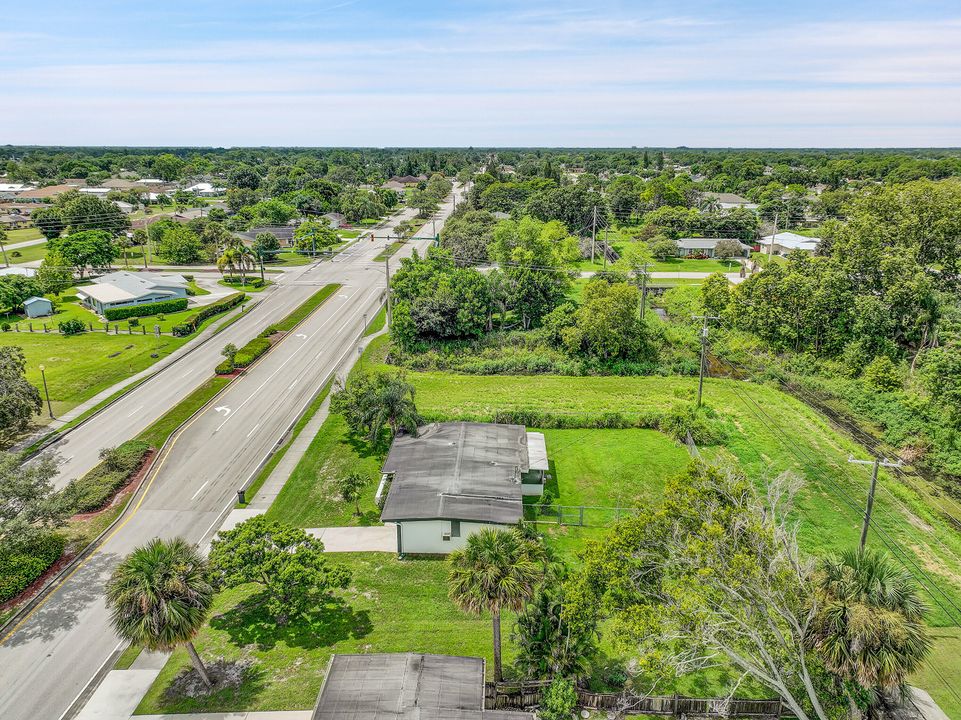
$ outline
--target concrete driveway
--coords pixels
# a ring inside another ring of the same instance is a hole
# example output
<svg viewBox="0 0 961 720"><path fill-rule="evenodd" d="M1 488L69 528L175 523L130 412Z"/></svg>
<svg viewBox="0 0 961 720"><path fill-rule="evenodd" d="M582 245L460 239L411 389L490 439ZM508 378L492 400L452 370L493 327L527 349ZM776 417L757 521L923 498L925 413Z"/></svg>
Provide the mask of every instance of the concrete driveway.
<svg viewBox="0 0 961 720"><path fill-rule="evenodd" d="M397 553L397 545L396 524L389 523L382 526L358 527L338 527L307 529L308 533L322 540L327 552L359 552L376 551Z"/></svg>

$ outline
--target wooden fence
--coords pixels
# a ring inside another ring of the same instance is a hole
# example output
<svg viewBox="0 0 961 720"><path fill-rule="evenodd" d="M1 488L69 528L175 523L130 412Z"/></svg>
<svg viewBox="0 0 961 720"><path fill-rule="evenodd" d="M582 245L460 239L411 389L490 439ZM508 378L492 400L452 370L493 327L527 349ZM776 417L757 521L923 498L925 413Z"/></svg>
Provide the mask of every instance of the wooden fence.
<svg viewBox="0 0 961 720"><path fill-rule="evenodd" d="M692 715L721 718L725 717L778 718L791 714L784 706L780 699L689 698L680 696L642 696L629 693L597 693L577 688L578 706L587 709L613 712L619 716L640 714L673 716ZM527 681L514 683L485 683L485 709L526 710L537 707L540 703L543 692L550 683L546 681Z"/></svg>

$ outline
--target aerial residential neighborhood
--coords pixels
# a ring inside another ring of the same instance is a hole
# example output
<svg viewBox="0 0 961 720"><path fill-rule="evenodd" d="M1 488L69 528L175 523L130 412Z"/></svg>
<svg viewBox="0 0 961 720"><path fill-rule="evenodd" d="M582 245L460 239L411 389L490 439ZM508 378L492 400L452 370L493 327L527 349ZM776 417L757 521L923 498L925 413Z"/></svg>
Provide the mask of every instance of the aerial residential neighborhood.
<svg viewBox="0 0 961 720"><path fill-rule="evenodd" d="M707 720L961 720L961 109L959 8L932 0L899 4L603 3L391 4L378 1L108 5L56 1L7 11L0 154L0 720L530 720L696 718Z"/></svg>

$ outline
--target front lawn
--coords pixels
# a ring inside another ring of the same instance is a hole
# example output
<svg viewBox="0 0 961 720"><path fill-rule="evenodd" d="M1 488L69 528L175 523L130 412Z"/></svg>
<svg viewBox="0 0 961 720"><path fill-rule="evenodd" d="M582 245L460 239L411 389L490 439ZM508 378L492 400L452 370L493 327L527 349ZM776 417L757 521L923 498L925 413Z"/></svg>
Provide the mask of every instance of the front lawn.
<svg viewBox="0 0 961 720"><path fill-rule="evenodd" d="M314 705L330 656L336 653L421 652L486 657L490 673L492 666L490 619L463 614L447 599L446 566L442 560L399 560L387 553L339 553L331 558L350 567L353 576L351 586L341 597L312 613L279 628L261 608L251 606L260 588L248 586L218 594L212 619L195 641L199 652L205 660L249 661L251 665L240 688L220 691L207 698L166 697L165 691L178 674L189 667L189 659L182 648L175 652L136 710L140 714L308 709ZM513 657L509 643L505 643L505 663ZM505 617L504 630L506 641L511 621Z"/></svg>
<svg viewBox="0 0 961 720"><path fill-rule="evenodd" d="M655 261L649 269L654 272L706 272L711 273L718 272L725 273L738 272L741 264L736 260L703 259L674 258Z"/></svg>
<svg viewBox="0 0 961 720"><path fill-rule="evenodd" d="M39 244L18 248L7 248L6 253L7 259L11 265L26 263L43 259L47 253L47 244L44 242Z"/></svg>

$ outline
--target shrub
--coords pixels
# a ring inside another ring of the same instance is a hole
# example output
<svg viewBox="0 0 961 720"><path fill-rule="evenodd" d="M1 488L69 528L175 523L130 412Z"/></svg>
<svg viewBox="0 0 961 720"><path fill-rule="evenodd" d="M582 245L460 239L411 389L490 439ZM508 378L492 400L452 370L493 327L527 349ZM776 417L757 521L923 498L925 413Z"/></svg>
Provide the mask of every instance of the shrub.
<svg viewBox="0 0 961 720"><path fill-rule="evenodd" d="M254 338L238 350L234 358L233 365L238 368L243 368L248 366L267 351L271 346L270 342L265 338Z"/></svg>
<svg viewBox="0 0 961 720"><path fill-rule="evenodd" d="M901 389L902 381L898 369L892 360L886 355L879 355L872 360L865 369L863 375L864 380L872 387L880 391L889 392Z"/></svg>
<svg viewBox="0 0 961 720"><path fill-rule="evenodd" d="M150 449L149 443L137 440L131 440L111 449L101 450L101 463L81 477L68 483L63 492L73 512L92 512L101 509L119 489L126 485L142 464Z"/></svg>
<svg viewBox="0 0 961 720"><path fill-rule="evenodd" d="M17 553L0 552L0 602L4 602L17 596L39 577L62 556L66 543L65 537L56 533L48 533L40 536Z"/></svg>
<svg viewBox="0 0 961 720"><path fill-rule="evenodd" d="M543 696L538 715L543 720L570 720L576 707L577 701L577 694L572 681L561 678L555 678L545 691Z"/></svg>
<svg viewBox="0 0 961 720"><path fill-rule="evenodd" d="M657 424L657 429L680 442L685 442L688 433L697 445L715 445L723 438L723 433L714 420L712 412L706 409L698 409L691 405L675 405L661 417Z"/></svg>
<svg viewBox="0 0 961 720"><path fill-rule="evenodd" d="M234 363L229 360L224 360L217 365L215 369L215 373L219 375L226 375L232 373L235 369Z"/></svg>
<svg viewBox="0 0 961 720"><path fill-rule="evenodd" d="M175 325L172 329L173 335L177 337L183 337L191 334L196 331L200 324L207 319L216 315L224 312L234 307L246 298L245 293L236 293L226 297L220 301L204 307L194 314L187 317L181 324Z"/></svg>
<svg viewBox="0 0 961 720"><path fill-rule="evenodd" d="M194 279L194 275L190 274L185 274L181 276L188 282L192 282Z"/></svg>
<svg viewBox="0 0 961 720"><path fill-rule="evenodd" d="M11 325L7 322L3 322L0 326L0 331L5 332L9 332L11 329Z"/></svg>
<svg viewBox="0 0 961 720"><path fill-rule="evenodd" d="M104 317L109 321L113 321L136 317L142 317L152 315L158 315L158 321L161 313L170 312L178 312L187 309L188 303L187 298L176 298L170 300L131 306L112 308L105 310Z"/></svg>
<svg viewBox="0 0 961 720"><path fill-rule="evenodd" d="M140 323L139 319L135 318L131 318L128 322L128 326L131 327L137 327L141 324Z"/></svg>
<svg viewBox="0 0 961 720"><path fill-rule="evenodd" d="M61 322L58 324L59 332L66 336L70 336L82 333L87 329L83 322L75 317Z"/></svg>
<svg viewBox="0 0 961 720"><path fill-rule="evenodd" d="M267 338L276 333L280 331L275 325L270 325L262 331L259 335L260 338Z"/></svg>

